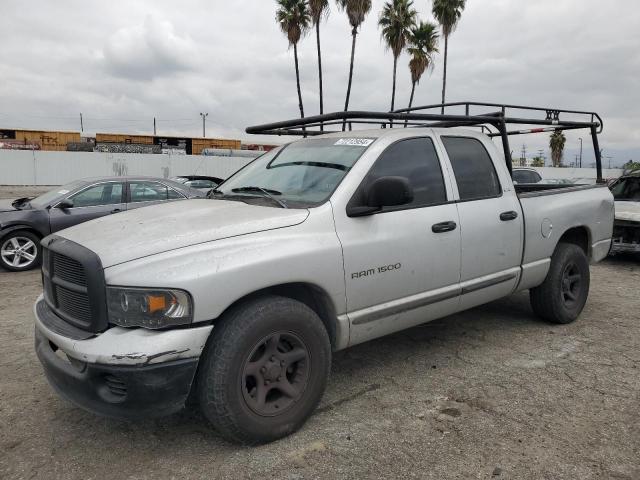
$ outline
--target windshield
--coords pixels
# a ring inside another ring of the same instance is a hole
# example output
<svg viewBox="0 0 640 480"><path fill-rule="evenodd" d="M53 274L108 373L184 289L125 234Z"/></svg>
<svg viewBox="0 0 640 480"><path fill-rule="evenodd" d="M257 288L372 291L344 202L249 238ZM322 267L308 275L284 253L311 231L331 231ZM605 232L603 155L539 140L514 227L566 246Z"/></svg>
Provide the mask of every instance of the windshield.
<svg viewBox="0 0 640 480"><path fill-rule="evenodd" d="M189 181L188 178L182 177L171 177L170 180L180 184L184 184Z"/></svg>
<svg viewBox="0 0 640 480"><path fill-rule="evenodd" d="M85 185L86 182L78 181L80 182L74 182L58 187L31 200L31 203L40 207L45 207L49 205L53 202L59 199L64 198L70 193Z"/></svg>
<svg viewBox="0 0 640 480"><path fill-rule="evenodd" d="M302 140L271 151L258 158L223 183L216 192L226 195L249 195L270 196L273 200L283 202L286 206L302 208L316 206L326 201L355 163L374 140L369 138L323 138Z"/></svg>
<svg viewBox="0 0 640 480"><path fill-rule="evenodd" d="M628 178L623 178L612 187L612 192L615 200L636 201L640 201L640 177L626 177Z"/></svg>

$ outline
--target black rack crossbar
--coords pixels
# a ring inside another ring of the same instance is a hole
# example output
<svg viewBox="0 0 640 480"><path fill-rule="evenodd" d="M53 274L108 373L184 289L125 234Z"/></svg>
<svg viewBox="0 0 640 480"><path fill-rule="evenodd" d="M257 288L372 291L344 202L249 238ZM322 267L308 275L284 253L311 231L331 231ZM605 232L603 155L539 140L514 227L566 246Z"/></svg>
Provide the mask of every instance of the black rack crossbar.
<svg viewBox="0 0 640 480"><path fill-rule="evenodd" d="M490 137L501 137L507 166L512 172L512 161L509 146L509 136L567 130L588 129L592 136L597 169L597 181L602 184L601 155L597 135L603 131L603 119L595 112L477 102L455 102L451 103L428 105L396 110L392 112L358 111L336 112L248 127L245 131L250 134L277 135L312 136L351 131L354 125L374 125L380 128L396 128L437 127L441 128L462 127L480 127L484 130L491 126L495 127L499 132L489 132ZM499 109L492 112L472 115L471 110L478 107ZM537 128L509 130L507 125L529 125ZM464 113L460 114L444 113L447 108L451 109L464 107ZM545 114L543 118L522 116L524 112L536 112ZM512 115L514 109L521 111L519 115ZM564 119L566 115L580 118ZM429 112L440 108L440 113Z"/></svg>

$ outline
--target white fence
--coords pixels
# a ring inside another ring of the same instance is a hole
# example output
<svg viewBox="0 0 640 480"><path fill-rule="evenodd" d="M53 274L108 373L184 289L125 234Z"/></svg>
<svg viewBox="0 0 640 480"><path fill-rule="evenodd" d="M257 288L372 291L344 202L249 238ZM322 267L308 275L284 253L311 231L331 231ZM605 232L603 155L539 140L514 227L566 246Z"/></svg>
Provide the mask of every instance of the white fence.
<svg viewBox="0 0 640 480"><path fill-rule="evenodd" d="M160 154L135 154L84 152L53 152L0 150L0 185L61 185L77 179L105 176L144 175L165 178L181 175L207 175L224 178L229 176L252 160L252 158L228 156L196 156ZM264 152L256 152L257 155Z"/></svg>
<svg viewBox="0 0 640 480"><path fill-rule="evenodd" d="M0 185L61 185L77 179L104 176L145 175L166 178L179 175L199 174L226 178L252 160L247 155L258 155L263 152L240 151L234 157L234 151L220 151L220 155L194 156L161 154L139 154L80 152L52 152L0 150ZM596 178L596 170L591 168L557 168L545 167L537 169L545 179L560 178ZM603 178L616 178L622 174L622 170L614 169L604 169Z"/></svg>

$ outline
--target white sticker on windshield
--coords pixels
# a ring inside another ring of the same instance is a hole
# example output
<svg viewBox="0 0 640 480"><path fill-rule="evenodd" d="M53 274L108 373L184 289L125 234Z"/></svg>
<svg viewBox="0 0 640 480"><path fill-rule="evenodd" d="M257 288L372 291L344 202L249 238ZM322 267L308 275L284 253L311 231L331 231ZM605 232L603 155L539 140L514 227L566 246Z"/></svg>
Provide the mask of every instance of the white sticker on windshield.
<svg viewBox="0 0 640 480"><path fill-rule="evenodd" d="M58 191L58 194L65 195L69 193L69 190L62 190Z"/></svg>
<svg viewBox="0 0 640 480"><path fill-rule="evenodd" d="M350 146L367 147L373 143L375 139L363 138L341 138L333 145L340 146Z"/></svg>

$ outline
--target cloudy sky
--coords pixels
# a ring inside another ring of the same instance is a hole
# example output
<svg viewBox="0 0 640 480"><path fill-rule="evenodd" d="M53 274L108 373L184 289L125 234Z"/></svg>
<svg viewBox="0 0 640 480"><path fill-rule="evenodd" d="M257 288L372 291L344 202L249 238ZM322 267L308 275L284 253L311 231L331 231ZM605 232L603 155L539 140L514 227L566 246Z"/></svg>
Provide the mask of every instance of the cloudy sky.
<svg viewBox="0 0 640 480"><path fill-rule="evenodd" d="M84 114L85 132L152 132L153 117L157 117L159 134L201 135L200 112L208 112L207 136L247 137L243 132L248 125L290 118L298 114L292 51L274 21L275 1L267 0L135 0L59 0L2 0L0 19L0 128L21 128L79 130L79 112ZM607 123L600 142L613 164L640 158L640 2L625 0L469 0L458 29L450 40L448 100L477 100L597 110ZM373 8L359 35L351 107L359 109L386 110L390 104L392 58L380 41L377 19L384 1L373 0ZM346 18L332 3L331 16L322 27L325 77L325 111L339 110L344 104L351 37ZM318 113L315 37L311 35L303 40L300 49L303 96L307 114ZM439 55L434 72L417 87L416 104L439 102L443 57ZM406 55L400 59L397 104L406 105L411 90ZM545 147L544 139L517 137L512 146L517 157L525 140L530 152ZM577 134L569 134L565 159L571 162L578 147ZM431 0L414 0L423 19L430 19ZM585 143L585 159L594 157Z"/></svg>

